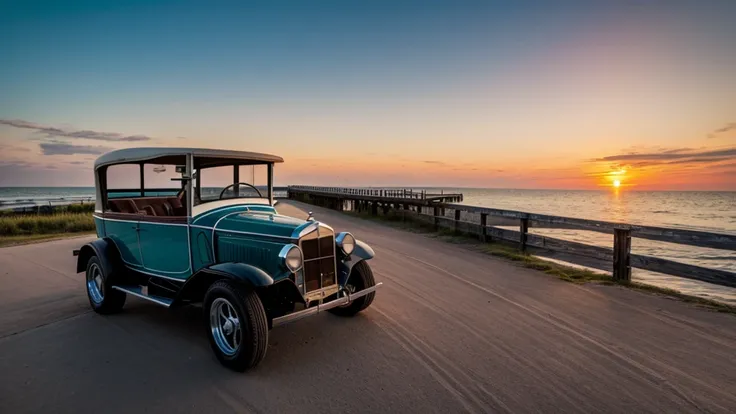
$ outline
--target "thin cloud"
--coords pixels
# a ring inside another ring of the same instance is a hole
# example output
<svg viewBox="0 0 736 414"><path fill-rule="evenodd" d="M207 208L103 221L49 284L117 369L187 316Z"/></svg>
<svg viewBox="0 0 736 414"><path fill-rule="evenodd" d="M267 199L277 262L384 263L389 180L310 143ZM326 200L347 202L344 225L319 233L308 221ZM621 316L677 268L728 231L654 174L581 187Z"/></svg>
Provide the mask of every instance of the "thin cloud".
<svg viewBox="0 0 736 414"><path fill-rule="evenodd" d="M736 129L736 122L732 122L720 128L713 131L709 134L708 133L708 138L714 138L720 135Z"/></svg>
<svg viewBox="0 0 736 414"><path fill-rule="evenodd" d="M676 148L674 149L670 149L661 151L661 153L668 154L676 154L685 153L689 152L696 151L696 149L690 148Z"/></svg>
<svg viewBox="0 0 736 414"><path fill-rule="evenodd" d="M114 142L129 142L148 141L153 139L145 135L126 135L114 132L104 132L89 130L63 130L59 128L51 127L31 122L20 120L12 120L0 119L0 124L22 129L29 129L45 135L48 137L62 137L84 139L96 140Z"/></svg>
<svg viewBox="0 0 736 414"><path fill-rule="evenodd" d="M668 152L646 153L641 153L621 154L594 159L594 161L607 161L611 162L628 161L647 161L660 160L664 161L671 160L689 159L699 157L721 158L725 159L736 156L736 148L726 148L728 149L693 152Z"/></svg>
<svg viewBox="0 0 736 414"><path fill-rule="evenodd" d="M665 164L704 164L721 162L729 158L719 157L704 157L700 158L696 158L680 160L670 161Z"/></svg>
<svg viewBox="0 0 736 414"><path fill-rule="evenodd" d="M40 143L39 145L42 151L43 155L69 155L80 154L101 155L114 149L112 148L101 146L75 145L59 142L51 142L49 143Z"/></svg>
<svg viewBox="0 0 736 414"><path fill-rule="evenodd" d="M445 165L445 163L441 161L433 160L426 160L421 162L428 164L442 165Z"/></svg>

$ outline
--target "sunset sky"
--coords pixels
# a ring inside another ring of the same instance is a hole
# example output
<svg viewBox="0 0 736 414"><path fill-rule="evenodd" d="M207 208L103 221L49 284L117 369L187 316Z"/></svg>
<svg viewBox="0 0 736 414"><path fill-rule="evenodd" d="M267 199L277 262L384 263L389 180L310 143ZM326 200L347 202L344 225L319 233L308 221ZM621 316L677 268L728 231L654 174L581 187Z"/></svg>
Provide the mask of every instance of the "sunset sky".
<svg viewBox="0 0 736 414"><path fill-rule="evenodd" d="M91 186L93 159L111 149L138 146L176 146L236 149L277 154L287 161L276 168L277 184L437 186L591 189L610 188L616 180L624 190L736 190L736 1L329 1L207 2L141 1L0 1L0 186Z"/></svg>

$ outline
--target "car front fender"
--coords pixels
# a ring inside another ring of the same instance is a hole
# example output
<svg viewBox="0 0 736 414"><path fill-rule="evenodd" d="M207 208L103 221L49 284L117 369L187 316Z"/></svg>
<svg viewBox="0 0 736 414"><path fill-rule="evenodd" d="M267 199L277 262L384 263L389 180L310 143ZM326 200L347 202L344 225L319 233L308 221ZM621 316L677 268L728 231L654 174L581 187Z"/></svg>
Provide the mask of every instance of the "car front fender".
<svg viewBox="0 0 736 414"><path fill-rule="evenodd" d="M206 291L211 284L219 280L230 280L238 284L244 285L250 288L258 288L272 285L274 282L273 278L260 268L245 263L228 262L211 265L200 270L189 278L187 280L178 294L175 302L189 301L198 302L202 300Z"/></svg>
<svg viewBox="0 0 736 414"><path fill-rule="evenodd" d="M258 267L243 263L229 262L225 263L220 263L208 267L209 271L219 273L227 278L236 280L252 287L258 287L267 286L273 284L274 282L273 278L264 271Z"/></svg>
<svg viewBox="0 0 736 414"><path fill-rule="evenodd" d="M346 283L353 267L360 261L372 259L375 255L375 253L369 245L359 240L356 240L355 249L348 257L338 261L337 265L338 269L338 283L342 286Z"/></svg>

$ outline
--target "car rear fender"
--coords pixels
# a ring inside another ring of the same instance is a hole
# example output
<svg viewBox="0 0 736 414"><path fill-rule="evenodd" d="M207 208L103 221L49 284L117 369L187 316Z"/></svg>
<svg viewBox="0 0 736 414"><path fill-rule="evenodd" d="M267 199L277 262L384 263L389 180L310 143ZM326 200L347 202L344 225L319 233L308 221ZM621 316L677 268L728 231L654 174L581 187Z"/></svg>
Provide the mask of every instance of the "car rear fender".
<svg viewBox="0 0 736 414"><path fill-rule="evenodd" d="M87 264L91 257L97 256L100 261L106 275L112 275L117 267L115 266L120 266L120 255L114 243L108 239L97 239L82 246L77 256L77 273L86 272Z"/></svg>
<svg viewBox="0 0 736 414"><path fill-rule="evenodd" d="M359 240L356 240L356 244L354 250L346 260L339 260L337 265L338 269L338 281L339 285L343 286L346 284L352 269L360 261L372 259L375 255L375 253L369 245Z"/></svg>

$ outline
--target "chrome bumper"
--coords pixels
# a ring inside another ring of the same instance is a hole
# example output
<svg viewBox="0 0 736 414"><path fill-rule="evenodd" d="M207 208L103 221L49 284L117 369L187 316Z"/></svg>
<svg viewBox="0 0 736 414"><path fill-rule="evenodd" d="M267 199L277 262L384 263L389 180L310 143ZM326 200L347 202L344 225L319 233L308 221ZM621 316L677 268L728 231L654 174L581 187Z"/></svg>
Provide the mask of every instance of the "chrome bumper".
<svg viewBox="0 0 736 414"><path fill-rule="evenodd" d="M351 294L346 291L343 291L345 295L332 301L325 303L306 309L273 319L272 324L273 327L279 326L291 322L310 316L314 315L322 311L325 311L339 306L346 305L352 301L373 292L382 285L382 281L373 286Z"/></svg>

